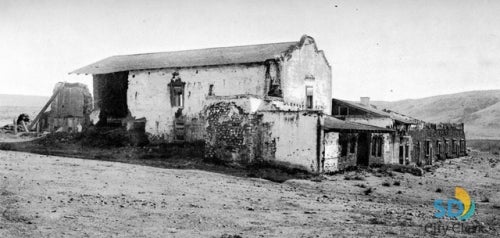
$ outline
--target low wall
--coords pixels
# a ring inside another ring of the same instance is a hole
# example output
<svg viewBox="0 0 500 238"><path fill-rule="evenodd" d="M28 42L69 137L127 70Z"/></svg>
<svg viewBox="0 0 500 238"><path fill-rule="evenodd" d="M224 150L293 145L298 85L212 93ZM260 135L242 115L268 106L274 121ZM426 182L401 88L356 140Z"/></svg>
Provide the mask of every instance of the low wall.
<svg viewBox="0 0 500 238"><path fill-rule="evenodd" d="M230 163L245 164L262 162L273 163L288 167L315 172L319 171L318 159L321 141L318 137L319 130L318 126L319 114L301 111L290 112L286 111L254 111L240 103L229 101L220 101L207 106L205 110L206 131L205 138L205 157L209 159L215 159Z"/></svg>

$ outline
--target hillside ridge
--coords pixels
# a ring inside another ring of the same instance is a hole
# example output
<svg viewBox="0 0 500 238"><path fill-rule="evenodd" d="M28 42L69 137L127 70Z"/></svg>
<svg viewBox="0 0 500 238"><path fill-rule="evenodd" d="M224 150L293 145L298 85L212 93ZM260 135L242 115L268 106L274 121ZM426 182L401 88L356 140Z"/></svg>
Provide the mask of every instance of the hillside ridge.
<svg viewBox="0 0 500 238"><path fill-rule="evenodd" d="M381 109L388 109L426 121L435 123L442 122L464 123L467 137L471 139L500 139L500 90L476 90L458 93L439 95L417 99L407 99L389 102L390 101L372 101L372 104Z"/></svg>

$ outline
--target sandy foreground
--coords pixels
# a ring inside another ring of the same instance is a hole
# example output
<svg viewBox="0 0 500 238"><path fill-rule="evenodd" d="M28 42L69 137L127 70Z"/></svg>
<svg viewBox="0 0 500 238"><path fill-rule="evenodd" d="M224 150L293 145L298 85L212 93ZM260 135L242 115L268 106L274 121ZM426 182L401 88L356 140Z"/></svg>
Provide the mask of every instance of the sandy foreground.
<svg viewBox="0 0 500 238"><path fill-rule="evenodd" d="M416 237L429 236L435 231L439 236L462 237L497 237L500 233L500 159L498 155L475 152L470 156L446 162L433 173L427 173L422 177L393 172L393 176L370 173L352 172L324 177L322 181L294 180L278 183L256 178L241 177L199 170L167 169L131 164L40 155L20 152L0 151L0 237L339 237ZM476 213L469 221L461 222L455 220L434 218L433 200L453 198L455 186L461 186L467 189L476 203ZM443 229L436 231L439 224Z"/></svg>

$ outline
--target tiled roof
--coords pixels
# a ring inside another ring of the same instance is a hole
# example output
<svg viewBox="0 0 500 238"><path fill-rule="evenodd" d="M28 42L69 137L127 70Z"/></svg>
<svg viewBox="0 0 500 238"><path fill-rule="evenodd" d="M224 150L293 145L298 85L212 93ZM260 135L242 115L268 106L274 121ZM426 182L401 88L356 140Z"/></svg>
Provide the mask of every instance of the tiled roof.
<svg viewBox="0 0 500 238"><path fill-rule="evenodd" d="M340 120L333 117L325 117L324 127L327 131L352 132L377 132L381 133L386 132L394 132L394 130L392 129L379 127L363 124L353 122L345 121Z"/></svg>
<svg viewBox="0 0 500 238"><path fill-rule="evenodd" d="M253 45L229 47L213 48L191 50L167 52L140 54L112 56L76 70L70 73L79 74L101 74L125 71L147 69L172 68L221 65L252 63L260 63L270 59L275 59L285 52L299 44L299 42L286 42L282 43L277 43Z"/></svg>

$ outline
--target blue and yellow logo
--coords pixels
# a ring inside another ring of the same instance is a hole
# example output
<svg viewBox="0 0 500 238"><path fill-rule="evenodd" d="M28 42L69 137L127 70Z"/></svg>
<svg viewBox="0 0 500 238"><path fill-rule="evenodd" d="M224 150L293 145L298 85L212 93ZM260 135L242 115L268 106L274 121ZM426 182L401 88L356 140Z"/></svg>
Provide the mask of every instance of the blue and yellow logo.
<svg viewBox="0 0 500 238"><path fill-rule="evenodd" d="M434 202L434 206L438 212L434 213L436 218L442 218L445 216L457 218L458 220L465 221L469 219L473 215L475 211L475 202L470 197L467 191L464 188L456 186L455 189L455 199L449 199L445 202L441 199L436 199Z"/></svg>

